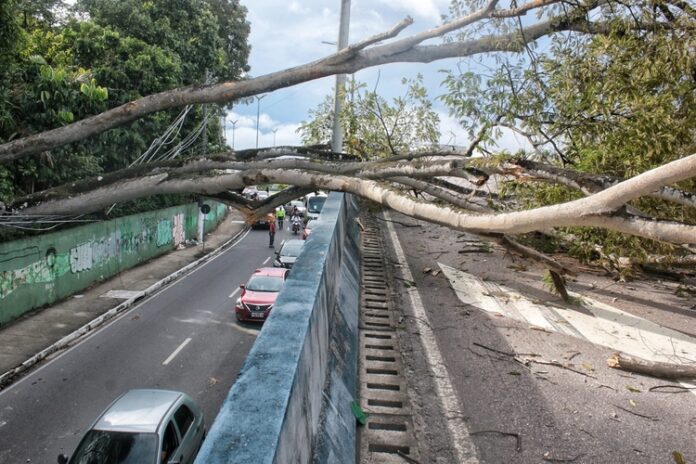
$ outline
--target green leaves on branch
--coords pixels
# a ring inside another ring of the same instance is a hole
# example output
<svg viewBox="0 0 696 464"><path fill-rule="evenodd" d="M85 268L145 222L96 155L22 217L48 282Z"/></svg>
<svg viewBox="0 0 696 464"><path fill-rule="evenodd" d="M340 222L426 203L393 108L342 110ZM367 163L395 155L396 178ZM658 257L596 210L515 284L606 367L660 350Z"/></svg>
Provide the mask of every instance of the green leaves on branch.
<svg viewBox="0 0 696 464"><path fill-rule="evenodd" d="M339 119L344 132L344 151L364 159L370 159L422 149L428 149L439 142L439 115L434 111L423 82L422 75L413 80L403 79L402 84L405 88L404 95L394 98L390 101L382 97L375 91L368 90L367 84L352 80L348 82L342 95L343 103ZM305 144L321 144L331 142L334 112L333 96L328 96L316 109L310 111L311 119L303 122L298 130Z"/></svg>

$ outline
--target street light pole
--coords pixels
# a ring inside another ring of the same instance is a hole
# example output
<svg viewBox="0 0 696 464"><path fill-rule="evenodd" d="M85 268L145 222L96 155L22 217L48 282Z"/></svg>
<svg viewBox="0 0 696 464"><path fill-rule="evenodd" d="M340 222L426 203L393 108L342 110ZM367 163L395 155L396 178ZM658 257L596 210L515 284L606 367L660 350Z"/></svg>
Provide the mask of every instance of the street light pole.
<svg viewBox="0 0 696 464"><path fill-rule="evenodd" d="M259 128L260 108L260 101L267 95L263 95L261 96L253 96L256 98L257 102L257 108L256 129L256 148L258 148L259 136Z"/></svg>
<svg viewBox="0 0 696 464"><path fill-rule="evenodd" d="M236 123L239 121L237 120L233 120L235 121L231 121L232 127L232 150L234 150L235 144L235 131Z"/></svg>
<svg viewBox="0 0 696 464"><path fill-rule="evenodd" d="M273 147L277 146L276 145L276 134L278 130L277 128L272 130L273 134Z"/></svg>
<svg viewBox="0 0 696 464"><path fill-rule="evenodd" d="M332 141L332 151L336 153L342 152L343 138L343 134L339 118L341 110L341 98L345 85L346 77L345 73L336 75L334 115ZM342 0L341 4L341 8L339 32L337 48L339 51L348 46L350 15L350 8L351 4L350 0Z"/></svg>

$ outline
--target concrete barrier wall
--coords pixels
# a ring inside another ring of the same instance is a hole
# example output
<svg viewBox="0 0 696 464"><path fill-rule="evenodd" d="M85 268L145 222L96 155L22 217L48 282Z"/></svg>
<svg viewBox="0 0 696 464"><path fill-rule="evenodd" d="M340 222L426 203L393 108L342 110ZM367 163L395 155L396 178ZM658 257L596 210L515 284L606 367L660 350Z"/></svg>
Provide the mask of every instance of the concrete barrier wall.
<svg viewBox="0 0 696 464"><path fill-rule="evenodd" d="M122 271L169 251L184 241L197 236L198 208L195 203L156 211L127 216L108 221L99 222L39 236L0 244L0 324L8 322L31 310L54 302L76 293L95 283L109 278ZM225 215L226 207L223 203L211 203L211 211L205 218L206 231L216 226Z"/></svg>
<svg viewBox="0 0 696 464"><path fill-rule="evenodd" d="M332 193L323 208L319 224L314 228L275 305L218 415L196 460L196 464L241 463L306 463L310 462L355 463L355 420L349 407L356 394L359 278L359 233L354 219L357 209L352 197Z"/></svg>

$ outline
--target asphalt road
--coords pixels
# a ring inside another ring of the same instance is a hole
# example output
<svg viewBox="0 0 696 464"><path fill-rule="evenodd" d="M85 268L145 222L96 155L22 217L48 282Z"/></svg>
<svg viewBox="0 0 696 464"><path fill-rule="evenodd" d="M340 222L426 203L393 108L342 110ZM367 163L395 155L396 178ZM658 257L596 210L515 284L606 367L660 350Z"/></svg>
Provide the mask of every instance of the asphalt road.
<svg viewBox="0 0 696 464"><path fill-rule="evenodd" d="M202 408L208 427L213 421L219 408L254 342L260 326L238 324L233 313L233 306L238 294L237 289L258 266L271 265L267 231L251 231L237 243L220 255L159 292L0 393L0 462L4 464L23 463L53 463L59 453L70 454L83 434L100 412L122 393L133 388L158 388L180 390L192 396ZM279 244L286 232L276 235Z"/></svg>
<svg viewBox="0 0 696 464"><path fill-rule="evenodd" d="M400 278L402 265L409 266L413 277L407 288L397 283L397 307L407 308L412 303L404 296L409 288L418 290L427 321L405 309L400 339L410 374L409 382L423 424L418 439L421 455L434 457L428 462L457 462L446 457L446 429L441 418L453 417L453 411L438 411L436 379L422 354L420 321L432 331L458 402L458 414L463 418L476 450L478 462L534 464L549 462L647 464L676 462L672 452L682 453L686 462L693 462L696 451L693 435L696 425L696 405L692 393L669 381L632 374L607 367L607 360L615 350L563 333L535 329L530 325L499 314L492 314L460 301L437 263L442 263L476 275L490 285L494 282L505 285L537 301L563 307L560 299L541 289L543 270L531 262L498 250L491 252L471 252L480 245L476 238L441 227L416 222L404 216L393 214L395 228L407 262L402 263L391 256L395 277ZM484 298L499 297L503 308L516 297L497 293L491 285ZM685 335L694 336L693 316L685 314L681 329ZM672 315L654 308L653 319L658 323ZM624 306L625 311L639 305L635 300ZM571 289L582 289L581 282L571 282ZM598 275L585 275L578 279L601 279ZM569 306L573 311L582 312L576 306Z"/></svg>

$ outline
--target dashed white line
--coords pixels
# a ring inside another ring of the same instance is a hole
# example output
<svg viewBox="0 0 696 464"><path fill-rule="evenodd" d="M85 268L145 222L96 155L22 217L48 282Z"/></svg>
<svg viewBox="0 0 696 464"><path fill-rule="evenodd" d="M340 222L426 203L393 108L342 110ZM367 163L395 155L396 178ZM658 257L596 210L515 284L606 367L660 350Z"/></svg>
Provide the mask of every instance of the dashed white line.
<svg viewBox="0 0 696 464"><path fill-rule="evenodd" d="M463 419L458 400L443 359L438 347L436 339L418 291L414 286L406 289L409 296L414 314L414 321L430 368L432 372L439 399L446 417L448 431L457 456L457 462L464 464L479 464L474 445L472 441L467 427ZM402 248L391 221L389 213L385 211L384 216L393 247L399 263L403 277L406 281L413 282L414 278L410 270Z"/></svg>
<svg viewBox="0 0 696 464"><path fill-rule="evenodd" d="M229 296L229 298L234 298L236 295L240 290L239 286L238 288L235 289Z"/></svg>
<svg viewBox="0 0 696 464"><path fill-rule="evenodd" d="M266 260L261 264L264 265L269 262L270 258L271 257L267 257Z"/></svg>
<svg viewBox="0 0 696 464"><path fill-rule="evenodd" d="M191 338L188 338L185 340L176 349L162 364L166 366L167 365L176 357L179 353L191 340Z"/></svg>

